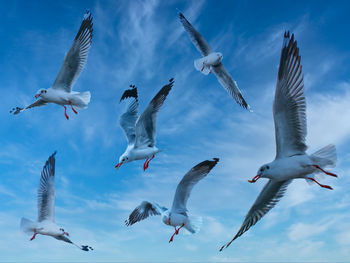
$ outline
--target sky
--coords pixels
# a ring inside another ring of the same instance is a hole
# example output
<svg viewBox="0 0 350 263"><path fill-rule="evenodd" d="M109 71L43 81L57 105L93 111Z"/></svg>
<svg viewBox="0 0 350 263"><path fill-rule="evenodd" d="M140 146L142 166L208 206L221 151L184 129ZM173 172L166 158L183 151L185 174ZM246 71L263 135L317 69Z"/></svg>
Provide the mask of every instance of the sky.
<svg viewBox="0 0 350 263"><path fill-rule="evenodd" d="M1 1L0 18L0 94L0 262L345 262L350 260L350 179L348 175L350 171L350 36L348 32L350 3L346 1L160 1ZM284 198L259 222L222 252L218 249L233 237L266 181L262 179L253 185L248 183L260 166L273 160L275 156L275 146L272 105L284 30L291 30L298 42L303 68L307 106L308 154L332 142L337 147L338 161L333 171L339 178L327 177L321 182L333 186L333 192L297 179L290 185ZM94 23L94 36L86 66L73 89L77 91L91 91L92 97L89 106L75 115L69 110L70 121L65 120L63 106L53 105L32 109L15 116L9 113L10 108L32 104L36 90L51 87L87 9L91 11ZM114 167L126 146L126 140L118 121L126 106L118 100L131 83L138 87L141 112L157 92L172 76L176 82L158 115L157 130L157 147L163 150L151 162L148 171L143 171L143 160L123 165L117 172ZM194 235L179 234L170 245L168 241L174 230L160 222L160 217L153 216L128 228L124 223L131 211L144 200L153 201L170 208L177 184L188 170L199 162L218 156L220 161L207 177L194 187L187 206L190 214L203 217L202 230ZM56 149L56 223L64 228L76 244L88 244L96 250L88 253L48 236L38 236L32 241L18 229L21 217L37 220L36 194L42 168L48 158ZM193 61L201 57L189 39L177 17L178 8L199 31L214 50L223 53L223 63L237 82L253 112L241 109L220 85L213 74L205 76L194 69Z"/></svg>

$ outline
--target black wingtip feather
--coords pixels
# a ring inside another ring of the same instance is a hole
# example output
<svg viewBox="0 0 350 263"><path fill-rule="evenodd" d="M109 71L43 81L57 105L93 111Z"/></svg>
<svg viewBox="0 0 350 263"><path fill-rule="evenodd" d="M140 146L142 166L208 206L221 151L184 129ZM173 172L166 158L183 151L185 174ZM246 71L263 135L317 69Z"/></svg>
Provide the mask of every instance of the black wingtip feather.
<svg viewBox="0 0 350 263"><path fill-rule="evenodd" d="M133 99L134 97L137 101L138 99L137 87L134 85L130 85L131 89L125 90L120 100L120 102L125 99L133 97Z"/></svg>

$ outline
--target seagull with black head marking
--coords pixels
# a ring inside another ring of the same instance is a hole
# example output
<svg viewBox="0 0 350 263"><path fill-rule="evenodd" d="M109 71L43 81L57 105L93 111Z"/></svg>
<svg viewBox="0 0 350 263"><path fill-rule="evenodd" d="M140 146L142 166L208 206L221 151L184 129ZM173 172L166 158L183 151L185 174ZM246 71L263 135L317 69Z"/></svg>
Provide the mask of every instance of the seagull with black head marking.
<svg viewBox="0 0 350 263"><path fill-rule="evenodd" d="M122 96L120 102L127 98L131 100L127 107L126 112L121 115L120 120L120 125L124 131L128 141L128 145L126 151L119 157L119 162L115 167L117 170L122 164L137 160L141 160L146 159L143 168L145 171L149 166L150 162L160 150L155 146L156 132L156 124L157 114L160 108L163 104L174 83L174 78L170 79L168 84L163 87L152 100L142 114L138 117L138 99L137 88L133 85L129 86L132 88L125 91Z"/></svg>
<svg viewBox="0 0 350 263"><path fill-rule="evenodd" d="M55 201L55 151L49 158L46 162L41 173L40 183L39 185L37 199L38 197L38 221L34 222L26 218L22 218L20 223L20 227L24 232L28 234L33 235L30 240L33 241L38 234L50 236L54 238L74 245L80 249L85 251L94 250L89 246L79 246L74 243L68 238L69 234L61 227L57 226L54 219Z"/></svg>
<svg viewBox="0 0 350 263"><path fill-rule="evenodd" d="M91 13L87 10L78 32L70 49L64 59L63 64L57 76L55 81L51 87L47 89L40 89L34 97L38 100L24 108L18 107L12 109L10 113L18 114L22 111L36 107L46 105L49 103L54 103L63 106L65 111L65 116L68 120L67 110L66 105L69 105L75 114L78 114L76 108L84 109L89 104L91 95L89 91L85 92L76 92L71 90L77 80L85 65L87 60L88 54L92 41L93 26Z"/></svg>
<svg viewBox="0 0 350 263"><path fill-rule="evenodd" d="M203 57L194 61L194 65L196 69L205 75L207 75L213 71L219 82L225 89L235 100L240 106L250 111L250 107L247 103L243 97L241 92L236 82L230 75L225 68L222 63L223 56L222 53L213 51L207 42L203 37L191 24L184 16L180 11L179 14L179 18L184 28L188 34L191 40L197 49L202 55Z"/></svg>
<svg viewBox="0 0 350 263"><path fill-rule="evenodd" d="M255 183L260 178L265 178L269 179L267 183L262 190L251 208L248 212L240 229L230 242L221 247L220 251L229 246L237 238L247 231L275 206L285 193L289 184L294 179L304 179L308 182L313 182L324 188L332 190L332 187L319 183L316 179L315 173L323 173L334 177L338 176L323 169L327 167L335 167L336 161L336 150L334 145L329 145L310 155L306 153L307 147L305 143L306 131L306 103L304 93L304 88L302 68L300 61L299 49L293 34L290 36L289 32L285 32L281 54L273 107L273 112L275 127L276 151L276 156L274 161L264 165L259 169L257 175L251 180L247 180L251 183Z"/></svg>
<svg viewBox="0 0 350 263"><path fill-rule="evenodd" d="M195 216L188 216L187 202L194 186L207 175L218 162L219 158L213 158L213 160L207 160L200 163L195 166L188 172L184 176L177 187L173 201L172 207L170 210L153 202L144 201L137 207L133 211L125 222L127 226L132 225L149 217L155 215L160 215L163 223L167 225L175 227L175 233L170 237L169 243L173 241L174 236L179 234L179 229L184 228L192 234L199 232L202 222L202 218Z"/></svg>

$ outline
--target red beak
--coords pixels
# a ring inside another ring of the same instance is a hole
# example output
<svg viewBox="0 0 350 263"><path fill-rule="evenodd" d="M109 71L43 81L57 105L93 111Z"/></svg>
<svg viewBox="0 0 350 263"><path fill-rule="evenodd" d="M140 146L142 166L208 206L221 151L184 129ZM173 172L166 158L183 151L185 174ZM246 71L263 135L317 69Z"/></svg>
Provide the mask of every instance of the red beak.
<svg viewBox="0 0 350 263"><path fill-rule="evenodd" d="M248 180L248 182L253 183L255 183L261 176L261 174L256 175L255 178L254 176L252 180Z"/></svg>
<svg viewBox="0 0 350 263"><path fill-rule="evenodd" d="M171 224L170 217L168 219L168 224L170 225Z"/></svg>
<svg viewBox="0 0 350 263"><path fill-rule="evenodd" d="M119 163L114 167L118 170L120 168L123 163L121 162Z"/></svg>
<svg viewBox="0 0 350 263"><path fill-rule="evenodd" d="M67 236L69 236L69 233L65 232L63 233Z"/></svg>
<svg viewBox="0 0 350 263"><path fill-rule="evenodd" d="M35 97L37 99L42 95L40 94L36 94Z"/></svg>

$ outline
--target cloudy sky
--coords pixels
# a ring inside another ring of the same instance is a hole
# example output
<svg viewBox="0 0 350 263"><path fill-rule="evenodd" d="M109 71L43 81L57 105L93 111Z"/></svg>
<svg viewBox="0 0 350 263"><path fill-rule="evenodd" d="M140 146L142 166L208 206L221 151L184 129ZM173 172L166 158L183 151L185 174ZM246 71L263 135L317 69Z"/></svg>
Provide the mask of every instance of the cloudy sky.
<svg viewBox="0 0 350 263"><path fill-rule="evenodd" d="M0 78L1 86L0 121L0 262L173 262L260 262L342 262L350 259L350 193L350 153L350 65L349 4L345 1L223 1L159 1L126 1L1 1L0 18ZM281 202L264 218L223 252L218 252L220 246L229 241L239 228L247 212L265 183L263 178L255 184L248 183L261 165L274 160L275 150L272 104L283 34L286 29L295 34L301 54L306 89L308 128L307 142L310 153L330 143L337 144L338 166L333 170L340 178L325 178L322 182L333 186L334 192L307 183L303 180L293 182ZM75 115L69 110L70 120L65 120L63 107L51 105L26 111L16 116L9 114L10 108L31 103L37 90L51 86L78 29L86 9L90 10L94 19L94 37L86 67L75 85L77 91L91 90L92 98L88 108ZM113 168L126 146L126 139L117 121L125 106L118 103L123 91L131 84L138 86L141 112L158 91L171 77L175 77L175 84L158 116L157 146L164 150L151 163L147 172L142 172L143 161L124 164L118 172ZM129 213L143 200L155 201L169 208L177 184L184 174L197 163L218 156L220 161L210 174L194 188L188 206L191 214L203 216L202 231L195 235L178 234L172 244L167 243L174 230L162 224L159 217L153 217L127 228L123 223ZM46 160L56 149L56 222L69 232L73 241L79 244L88 244L96 249L88 253L47 236L39 236L33 241L19 230L20 217L37 219L36 194L41 170ZM254 112L250 113L239 107L219 84L213 75L204 76L194 69L193 60L200 57L178 20L177 9L181 10L215 50L224 53L223 63L235 79Z"/></svg>

